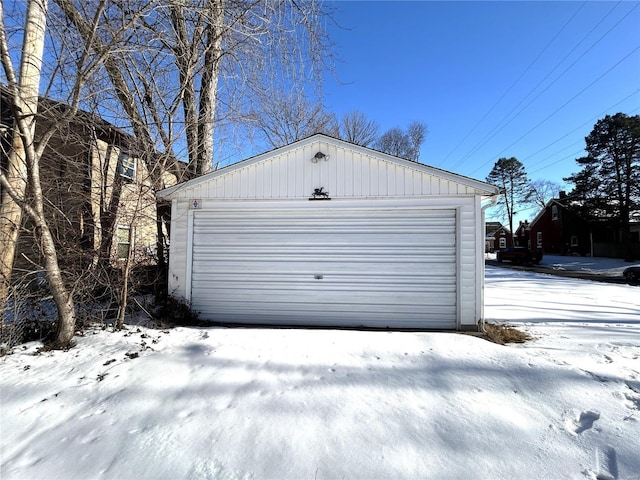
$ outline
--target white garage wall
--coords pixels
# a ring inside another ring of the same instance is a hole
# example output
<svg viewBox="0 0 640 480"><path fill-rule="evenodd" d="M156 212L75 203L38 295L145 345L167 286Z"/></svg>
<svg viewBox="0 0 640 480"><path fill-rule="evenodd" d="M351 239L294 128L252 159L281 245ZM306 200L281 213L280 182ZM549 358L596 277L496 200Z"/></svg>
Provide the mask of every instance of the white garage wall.
<svg viewBox="0 0 640 480"><path fill-rule="evenodd" d="M484 240L481 207L482 196L496 195L497 191L483 182L387 155L320 135L310 138L239 163L161 192L160 196L172 199L172 222L170 252L169 290L174 296L188 299L189 249L189 217L194 214L193 200L198 200L198 209L224 211L266 209L361 208L376 208L411 207L445 209L456 209L458 262L458 327L473 328L482 317L482 269ZM308 201L315 189L322 187L330 193L331 201ZM328 155L328 160L311 161L318 151Z"/></svg>
<svg viewBox="0 0 640 480"><path fill-rule="evenodd" d="M474 197L440 197L380 199L361 199L321 201L311 202L307 200L275 201L234 201L202 199L202 210L236 211L238 215L242 215L243 211L297 209L301 210L317 208L327 208L328 204L333 208L357 209L364 208L374 209L399 207L404 208L412 207L441 209L454 208L457 212L457 236L456 241L458 252L458 324L460 328L473 328L481 316L481 304L478 300L481 287L477 282L478 262L476 257L478 245L483 242L482 232L476 228L476 202ZM171 259L169 277L169 292L178 298L189 299L190 294L187 289L190 282L188 278L189 246L189 217L198 214L198 210L190 209L190 200L179 200L175 199L172 205L173 222L170 250Z"/></svg>
<svg viewBox="0 0 640 480"><path fill-rule="evenodd" d="M384 197L430 195L472 195L476 192L474 188L459 182L446 172L430 169L442 175L426 173L424 165L398 159L387 161L382 154L375 156L364 149L358 151L317 141L310 144L288 150L272 157L259 157L206 176L200 182L176 192L176 198L272 199L311 197L314 189L322 187L333 197ZM330 157L315 163L310 161L319 150Z"/></svg>

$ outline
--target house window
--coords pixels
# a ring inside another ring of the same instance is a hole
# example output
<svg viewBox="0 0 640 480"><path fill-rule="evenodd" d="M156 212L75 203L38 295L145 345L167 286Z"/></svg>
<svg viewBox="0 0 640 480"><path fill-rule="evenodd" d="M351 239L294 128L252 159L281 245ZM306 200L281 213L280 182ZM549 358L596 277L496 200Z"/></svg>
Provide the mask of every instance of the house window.
<svg viewBox="0 0 640 480"><path fill-rule="evenodd" d="M131 246L131 228L122 226L117 227L117 260L127 260Z"/></svg>
<svg viewBox="0 0 640 480"><path fill-rule="evenodd" d="M135 180L136 170L136 158L127 153L128 152L123 152L119 154L118 165L118 174L122 177L131 180Z"/></svg>
<svg viewBox="0 0 640 480"><path fill-rule="evenodd" d="M552 220L558 220L558 209L557 205L553 205L552 208Z"/></svg>
<svg viewBox="0 0 640 480"><path fill-rule="evenodd" d="M506 238L504 237L500 237L499 242L499 248L502 249L506 248Z"/></svg>
<svg viewBox="0 0 640 480"><path fill-rule="evenodd" d="M537 244L537 248L541 249L543 245L542 244L542 232L537 232L536 236Z"/></svg>
<svg viewBox="0 0 640 480"><path fill-rule="evenodd" d="M571 248L572 247L577 247L578 245L578 238L576 235L572 235L570 241Z"/></svg>

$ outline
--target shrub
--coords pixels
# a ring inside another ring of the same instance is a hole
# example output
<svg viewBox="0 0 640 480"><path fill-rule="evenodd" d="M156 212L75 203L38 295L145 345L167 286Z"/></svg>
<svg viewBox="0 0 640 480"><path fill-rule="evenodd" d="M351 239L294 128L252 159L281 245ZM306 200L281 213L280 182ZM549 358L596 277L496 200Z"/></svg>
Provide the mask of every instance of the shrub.
<svg viewBox="0 0 640 480"><path fill-rule="evenodd" d="M193 311L190 306L186 301L168 295L168 297L158 305L155 316L160 322L164 323L188 326L206 326L211 324L198 319L198 312Z"/></svg>
<svg viewBox="0 0 640 480"><path fill-rule="evenodd" d="M508 325L485 323L484 327L488 339L493 342L498 344L517 343L523 343L531 339L531 336L526 333Z"/></svg>

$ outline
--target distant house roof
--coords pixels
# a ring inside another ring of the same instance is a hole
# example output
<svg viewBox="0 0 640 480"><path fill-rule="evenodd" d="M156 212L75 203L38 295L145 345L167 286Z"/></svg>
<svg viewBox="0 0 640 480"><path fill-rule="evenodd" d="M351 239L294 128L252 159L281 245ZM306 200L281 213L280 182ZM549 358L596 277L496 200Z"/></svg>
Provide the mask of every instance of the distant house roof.
<svg viewBox="0 0 640 480"><path fill-rule="evenodd" d="M499 222L486 222L485 227L485 236L488 237L494 237L498 232L503 231L506 233L509 233L509 229L505 227Z"/></svg>
<svg viewBox="0 0 640 480"><path fill-rule="evenodd" d="M98 115L84 110L78 109L69 123L73 126L75 132L87 132L108 143L112 143L129 150L135 155L137 149L135 136L112 124ZM39 103L38 114L48 122L55 121L71 108L68 104L45 97L39 97ZM13 126L13 113L10 108L9 98L11 94L10 89L5 85L0 84L0 103L2 115L0 117L0 135L7 132ZM181 180L184 176L188 165L171 155L165 161L164 169L174 174ZM162 155L159 151L155 155Z"/></svg>
<svg viewBox="0 0 640 480"><path fill-rule="evenodd" d="M563 197L559 198L550 199L546 204L538 213L530 223L530 226L534 226L540 219L547 210L554 205L555 205L568 210L572 213L581 218L583 217L573 209L571 207L571 202L568 197ZM586 219L583 220L587 221Z"/></svg>

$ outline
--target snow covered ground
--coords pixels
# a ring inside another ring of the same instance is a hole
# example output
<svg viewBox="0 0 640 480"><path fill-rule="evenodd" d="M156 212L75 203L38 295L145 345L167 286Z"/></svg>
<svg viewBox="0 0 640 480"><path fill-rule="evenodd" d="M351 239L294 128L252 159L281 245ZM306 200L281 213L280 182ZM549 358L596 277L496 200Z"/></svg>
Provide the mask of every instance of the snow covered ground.
<svg viewBox="0 0 640 480"><path fill-rule="evenodd" d="M131 326L126 332L88 331L71 351L36 354L36 343L0 359L0 479L325 479L388 478L479 479L640 479L640 287L603 283L487 267L486 315L489 320L512 323L535 337L528 344L500 346L468 334L275 329L178 328L167 330Z"/></svg>

